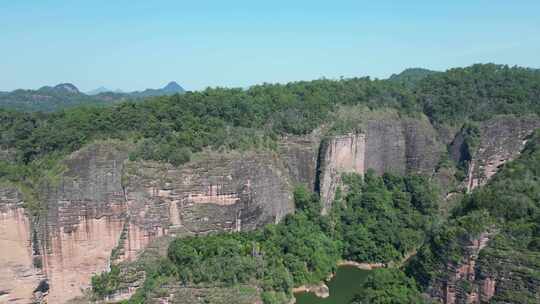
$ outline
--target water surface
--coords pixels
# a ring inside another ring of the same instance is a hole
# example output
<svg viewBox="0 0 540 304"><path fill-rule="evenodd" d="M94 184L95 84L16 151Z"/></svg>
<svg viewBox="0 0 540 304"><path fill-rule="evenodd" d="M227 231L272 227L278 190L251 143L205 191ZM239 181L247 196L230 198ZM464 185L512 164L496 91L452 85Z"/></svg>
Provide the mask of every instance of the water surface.
<svg viewBox="0 0 540 304"><path fill-rule="evenodd" d="M348 304L356 294L361 293L360 285L366 278L369 271L357 269L356 267L350 266L342 266L338 268L335 276L327 284L330 292L330 296L324 299L317 297L312 293L308 293L304 292L295 294L296 304Z"/></svg>

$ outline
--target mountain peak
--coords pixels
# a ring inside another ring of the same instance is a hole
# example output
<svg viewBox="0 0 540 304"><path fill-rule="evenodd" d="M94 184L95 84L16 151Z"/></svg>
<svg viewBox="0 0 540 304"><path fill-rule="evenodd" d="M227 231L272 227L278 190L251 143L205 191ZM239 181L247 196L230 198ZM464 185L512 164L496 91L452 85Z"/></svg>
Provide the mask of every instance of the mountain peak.
<svg viewBox="0 0 540 304"><path fill-rule="evenodd" d="M168 83L162 90L168 92L184 92L184 89L176 82L174 81L172 81Z"/></svg>
<svg viewBox="0 0 540 304"><path fill-rule="evenodd" d="M93 90L87 92L87 95L96 95L102 93L109 92L113 91L105 87L101 86L97 88Z"/></svg>
<svg viewBox="0 0 540 304"><path fill-rule="evenodd" d="M54 89L59 90L66 91L72 93L79 93L79 92L78 88L74 85L70 83L62 83L55 86Z"/></svg>

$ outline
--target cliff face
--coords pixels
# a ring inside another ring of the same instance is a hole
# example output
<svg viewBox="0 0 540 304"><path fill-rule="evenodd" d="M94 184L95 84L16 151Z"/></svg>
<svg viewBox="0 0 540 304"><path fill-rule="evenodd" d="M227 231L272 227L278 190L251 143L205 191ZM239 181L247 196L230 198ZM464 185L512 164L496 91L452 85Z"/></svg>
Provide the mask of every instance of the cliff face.
<svg viewBox="0 0 540 304"><path fill-rule="evenodd" d="M285 169L274 154L267 153L208 155L183 167L177 168L167 164L147 163L129 163L125 178L127 198L130 209L132 222L148 230L158 227L166 228L162 233L206 233L214 231L236 231L253 229L265 224L278 221L285 215L294 210L291 193L291 186Z"/></svg>
<svg viewBox="0 0 540 304"><path fill-rule="evenodd" d="M459 262L448 261L443 272L444 276L431 283L429 291L431 297L439 302L447 304L466 303L480 303L481 298L484 303L488 301L493 297L495 283L493 278L477 276L477 262L480 251L485 248L492 235L486 232L482 234L477 238L470 240L462 240L461 244L464 254Z"/></svg>
<svg viewBox="0 0 540 304"><path fill-rule="evenodd" d="M274 153L255 153L216 155L203 155L200 159L178 168L165 164L142 162L129 162L127 158L130 145L116 142L99 142L72 154L63 161L66 170L57 181L41 190L45 210L37 217L30 217L21 206L22 198L15 189L3 187L0 198L0 240L2 247L13 249L0 251L0 269L8 269L0 275L1 299L17 299L22 303L28 303L34 298L45 296L49 303L61 303L82 294L82 290L89 287L91 276L107 269L112 262L131 260L152 241L165 234L195 234L213 231L235 231L253 229L268 223L279 221L283 216L293 211L292 188L286 163ZM33 293L42 280L49 288L41 288L37 295Z"/></svg>
<svg viewBox="0 0 540 304"><path fill-rule="evenodd" d="M469 192L475 188L485 184L498 170L498 168L508 161L517 158L524 147L528 137L535 129L540 127L540 119L535 116L525 117L519 118L511 116L501 116L482 123L480 126L480 141L471 161L470 159L465 186ZM451 153L453 158L458 162L461 157L461 147L463 143L463 138L459 133L451 146Z"/></svg>
<svg viewBox="0 0 540 304"><path fill-rule="evenodd" d="M459 240L457 247L463 252L457 257L447 257L448 261L443 261L433 273L436 278L429 283L429 295L439 302L448 304L461 303L473 304L480 303L537 303L540 299L540 268L538 252L527 248L527 232L523 232L523 240L506 234L508 230L516 229L514 221L501 227L498 232L485 232L473 239ZM523 117L501 116L479 124L478 144L472 153L472 158L469 163L469 173L462 188L469 191L488 182L499 170L504 163L518 158L532 132L540 126L540 120L536 117ZM450 148L453 159L460 160L464 138L463 134L458 134ZM521 183L520 176L502 183ZM502 184L492 184L486 187L497 188ZM508 192L513 194L518 192Z"/></svg>
<svg viewBox="0 0 540 304"><path fill-rule="evenodd" d="M316 131L311 134L306 136L290 136L286 138L279 143L279 154L289 174L291 181L294 185L300 184L311 190L315 190L316 186L317 172L317 165L320 142L320 136Z"/></svg>
<svg viewBox="0 0 540 304"><path fill-rule="evenodd" d="M329 208L334 197L336 189L339 184L342 173L354 173L363 174L369 169L373 169L378 175L388 171L399 174L412 173L422 173L431 174L439 160L444 147L438 140L437 132L427 120L403 118L392 120L388 119L368 120L364 133L335 136L322 143L321 149L319 185L321 197L324 203L324 211Z"/></svg>
<svg viewBox="0 0 540 304"><path fill-rule="evenodd" d="M16 189L8 185L0 186L0 270L0 303L28 303L34 299L33 292L44 277L41 271L34 267L33 257L34 253L31 244L32 229L30 220L25 214L24 208L19 204L20 200L20 195Z"/></svg>
<svg viewBox="0 0 540 304"><path fill-rule="evenodd" d="M60 303L81 294L81 289L88 288L90 275L104 270L108 267L112 249L116 246L125 222L127 207L125 203L123 189L120 181L124 161L127 157L128 145L109 142L102 142L85 148L70 155L64 162L66 170L55 185L43 190L46 194L46 211L40 215L36 230L39 236L33 246L39 246L42 259L42 269L48 280L50 287L48 302Z"/></svg>
<svg viewBox="0 0 540 304"><path fill-rule="evenodd" d="M365 170L366 138L365 134L349 134L342 136L336 136L323 143L321 149L321 158L319 182L319 190L321 198L323 202L323 213L328 212L335 195L336 190L340 183L342 173L356 173L363 174Z"/></svg>

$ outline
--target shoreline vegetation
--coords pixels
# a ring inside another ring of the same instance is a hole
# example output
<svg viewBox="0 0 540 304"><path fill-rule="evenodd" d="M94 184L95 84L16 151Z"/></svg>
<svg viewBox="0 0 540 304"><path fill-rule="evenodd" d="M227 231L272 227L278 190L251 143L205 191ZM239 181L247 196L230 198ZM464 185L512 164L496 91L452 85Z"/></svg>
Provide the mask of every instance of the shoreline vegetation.
<svg viewBox="0 0 540 304"><path fill-rule="evenodd" d="M348 260L342 260L337 263L337 267L347 266L356 268L360 270L365 270L369 271L381 268L398 268L405 264L409 259L416 255L416 251L412 251L404 256L402 260L398 263L377 263L359 262ZM293 294L304 293L312 293L316 296L320 298L326 298L330 296L330 292L329 287L325 284L327 283L336 276L335 272L329 275L325 280L320 282L317 284L308 284L299 286L292 289Z"/></svg>

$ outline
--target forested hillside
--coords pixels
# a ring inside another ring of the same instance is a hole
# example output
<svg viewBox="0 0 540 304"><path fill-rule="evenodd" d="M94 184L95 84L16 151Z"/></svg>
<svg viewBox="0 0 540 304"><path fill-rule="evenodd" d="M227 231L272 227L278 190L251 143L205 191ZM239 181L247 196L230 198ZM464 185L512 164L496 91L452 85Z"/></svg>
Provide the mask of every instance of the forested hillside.
<svg viewBox="0 0 540 304"><path fill-rule="evenodd" d="M534 70L488 64L450 70L425 77L413 91L391 81L357 78L341 80L321 80L291 83L284 85L265 85L255 86L247 90L219 88L173 96L159 97L141 103L127 102L111 107L81 107L48 114L30 113L16 113L0 110L2 136L0 144L4 149L16 148L18 161L26 163L52 152L68 152L95 138L116 137L145 139L139 154L144 158L171 161L179 151L199 151L206 146L234 148L240 143L253 144L264 138L284 134L306 134L332 118L332 114L340 105L361 105L370 108L393 108L402 113L425 112L432 121L441 124L461 124L469 119L476 121L483 120L498 114L523 114L540 113L540 73Z"/></svg>
<svg viewBox="0 0 540 304"><path fill-rule="evenodd" d="M431 75L436 74L441 72L439 72L421 68L409 68L398 74L394 74L389 77L388 80L394 82L398 83L404 86L409 88L413 88L421 81L425 78Z"/></svg>

